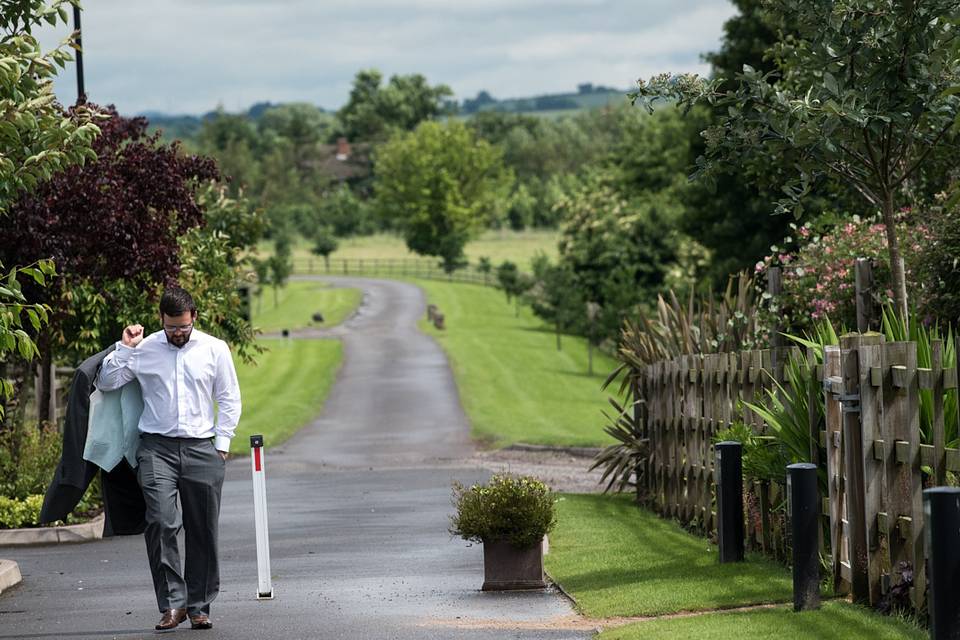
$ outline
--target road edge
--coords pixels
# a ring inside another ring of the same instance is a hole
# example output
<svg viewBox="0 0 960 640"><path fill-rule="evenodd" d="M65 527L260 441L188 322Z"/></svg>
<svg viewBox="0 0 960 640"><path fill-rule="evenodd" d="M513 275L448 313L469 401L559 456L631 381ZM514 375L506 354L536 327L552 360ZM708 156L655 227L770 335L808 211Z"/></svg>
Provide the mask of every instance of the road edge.
<svg viewBox="0 0 960 640"><path fill-rule="evenodd" d="M17 563L11 560L0 559L0 595L6 590L18 584L22 581L22 576Z"/></svg>

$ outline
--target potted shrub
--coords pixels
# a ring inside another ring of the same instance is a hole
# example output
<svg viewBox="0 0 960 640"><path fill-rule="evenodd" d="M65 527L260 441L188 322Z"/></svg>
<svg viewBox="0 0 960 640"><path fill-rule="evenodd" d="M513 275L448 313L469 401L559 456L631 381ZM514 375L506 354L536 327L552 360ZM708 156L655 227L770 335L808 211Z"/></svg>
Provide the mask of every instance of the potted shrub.
<svg viewBox="0 0 960 640"><path fill-rule="evenodd" d="M457 511L452 517L451 533L470 541L482 543L484 551L484 591L545 588L542 557L544 536L555 526L555 512L554 499L548 487L535 477L495 474L486 485L474 485L468 488L454 482L452 499Z"/></svg>

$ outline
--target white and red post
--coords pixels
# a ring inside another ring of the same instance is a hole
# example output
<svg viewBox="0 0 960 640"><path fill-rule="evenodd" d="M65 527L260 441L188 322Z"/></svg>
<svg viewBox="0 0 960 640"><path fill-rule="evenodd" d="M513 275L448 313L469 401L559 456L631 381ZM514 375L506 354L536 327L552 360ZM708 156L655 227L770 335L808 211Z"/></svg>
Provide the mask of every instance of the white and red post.
<svg viewBox="0 0 960 640"><path fill-rule="evenodd" d="M254 435L250 437L253 486L258 578L258 590L257 599L273 599L273 594L270 566L269 539L266 500L265 481L265 464L262 435Z"/></svg>

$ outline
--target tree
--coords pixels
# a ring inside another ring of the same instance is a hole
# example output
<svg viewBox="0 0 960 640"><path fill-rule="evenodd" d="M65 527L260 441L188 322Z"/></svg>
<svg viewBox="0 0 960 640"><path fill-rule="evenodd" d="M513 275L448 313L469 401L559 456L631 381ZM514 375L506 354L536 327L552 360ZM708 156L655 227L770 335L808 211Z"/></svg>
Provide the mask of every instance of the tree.
<svg viewBox="0 0 960 640"><path fill-rule="evenodd" d="M409 249L419 254L441 257L446 272L451 272L464 262L463 251L465 244L494 221L502 218L513 179L512 174L504 168L500 149L478 139L463 123L452 121L445 124L424 121L415 131L396 135L380 149L375 160L375 198L378 212L401 232Z"/></svg>
<svg viewBox="0 0 960 640"><path fill-rule="evenodd" d="M0 214L5 213L12 202L23 192L31 190L58 170L96 158L90 144L98 133L93 111L80 104L69 114L65 114L55 99L52 82L57 73L72 58L67 50L74 43L72 35L51 52L43 53L34 32L44 24L55 25L68 22L67 8L73 4L67 0L0 0L0 80L0 104L2 108L2 125L0 129Z"/></svg>
<svg viewBox="0 0 960 640"><path fill-rule="evenodd" d="M486 256L482 256L478 258L477 270L484 275L484 284L487 284L489 278L489 274L492 272L493 268L492 262L490 258Z"/></svg>
<svg viewBox="0 0 960 640"><path fill-rule="evenodd" d="M314 237L314 244L312 252L323 257L325 262L326 270L330 271L329 257L338 247L338 242L332 227L324 225L318 228Z"/></svg>
<svg viewBox="0 0 960 640"><path fill-rule="evenodd" d="M386 86L381 86L383 75L374 68L357 72L347 104L338 111L337 116L341 124L343 134L351 140L382 141L395 131L410 131L420 123L442 114L444 109L444 99L453 95L451 89L445 85L430 86L420 73L403 76L393 75Z"/></svg>
<svg viewBox="0 0 960 640"><path fill-rule="evenodd" d="M508 304L513 300L515 307L515 315L519 315L519 307L520 297L533 286L533 280L526 274L521 273L516 264L510 261L504 261L497 268L496 273L498 284L505 294Z"/></svg>
<svg viewBox="0 0 960 640"><path fill-rule="evenodd" d="M639 305L648 304L666 284L668 275L676 263L680 240L676 222L682 210L681 205L667 194L658 193L627 199L613 187L614 180L609 174L601 173L594 175L576 192L561 202L564 219L559 247L559 264L570 270L575 289L583 302L599 305L595 331L585 332L598 342L605 338L616 338L625 317Z"/></svg>
<svg viewBox="0 0 960 640"><path fill-rule="evenodd" d="M74 43L72 35L52 51L43 54L33 31L44 24L55 25L68 22L67 0L0 0L0 103L3 112L0 127L0 222L11 204L58 170L95 158L91 143L100 130L93 122L92 111L79 105L72 116L64 113L55 99L52 80L71 57L67 49ZM31 279L34 287L44 288L55 271L55 264L47 259L27 261L20 266L0 259L0 276L5 284L0 287L0 368L11 353L28 362L39 353L33 338L48 321L49 307L41 302L33 302L23 290L17 276L24 275ZM3 371L0 380L0 418L4 416L3 405L14 392L13 383L6 377L9 371Z"/></svg>
<svg viewBox="0 0 960 640"><path fill-rule="evenodd" d="M960 99L950 88L960 73L960 60L953 53L955 3L951 0L923 0L907 3L884 1L867 10L857 2L845 0L818 3L795 0L775 0L768 7L795 29L796 36L779 43L774 50L777 69L766 74L745 65L734 90L722 90L726 79L663 74L639 83L633 99L650 108L656 100L671 99L683 106L706 102L720 114L720 122L705 132L707 150L698 172L708 179L723 165L736 167L747 161L781 155L795 169L782 186L785 196L778 209L799 214L816 181L826 176L834 177L869 206L880 209L886 229L897 311L907 317L906 281L895 215L904 202L911 182L920 178L933 151L950 141Z"/></svg>
<svg viewBox="0 0 960 640"><path fill-rule="evenodd" d="M562 350L561 334L565 331L584 331L584 314L585 304L572 271L568 266L552 264L546 255L538 254L532 262L534 285L526 295L530 301L531 308L536 315L544 320L553 324L555 328L557 351Z"/></svg>
<svg viewBox="0 0 960 640"><path fill-rule="evenodd" d="M287 280L293 271L292 254L292 241L288 229L282 229L274 235L274 255L269 258L270 280L274 289L274 306L278 306L278 293L279 289L285 287Z"/></svg>
<svg viewBox="0 0 960 640"><path fill-rule="evenodd" d="M51 306L50 324L36 335L42 362L41 396L38 403L44 420L49 391L49 365L59 353L74 362L115 340L125 321L143 321L143 316L131 318L124 311L142 308L164 282L174 281L181 267L179 236L204 223L204 215L194 196L197 185L219 176L213 160L180 154L176 145L161 145L157 135L147 136L145 118L124 119L107 107L94 146L96 160L58 172L9 209L17 224L5 231L0 257L3 264L29 264L41 259L53 259L61 274L44 288L32 288L29 293L37 301Z"/></svg>

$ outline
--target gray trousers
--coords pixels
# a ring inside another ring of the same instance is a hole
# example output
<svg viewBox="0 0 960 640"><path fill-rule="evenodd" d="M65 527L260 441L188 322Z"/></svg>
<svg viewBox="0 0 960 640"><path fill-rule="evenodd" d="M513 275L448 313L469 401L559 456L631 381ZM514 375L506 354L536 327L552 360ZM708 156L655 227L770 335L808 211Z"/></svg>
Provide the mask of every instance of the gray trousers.
<svg viewBox="0 0 960 640"><path fill-rule="evenodd" d="M186 608L189 614L209 613L211 603L219 592L218 531L221 492L226 465L210 439L178 438L142 433L137 454L138 466L137 473L146 504L145 542L159 609ZM184 529L185 554L185 572L181 573L181 566L177 535ZM178 493L183 517L177 507Z"/></svg>

